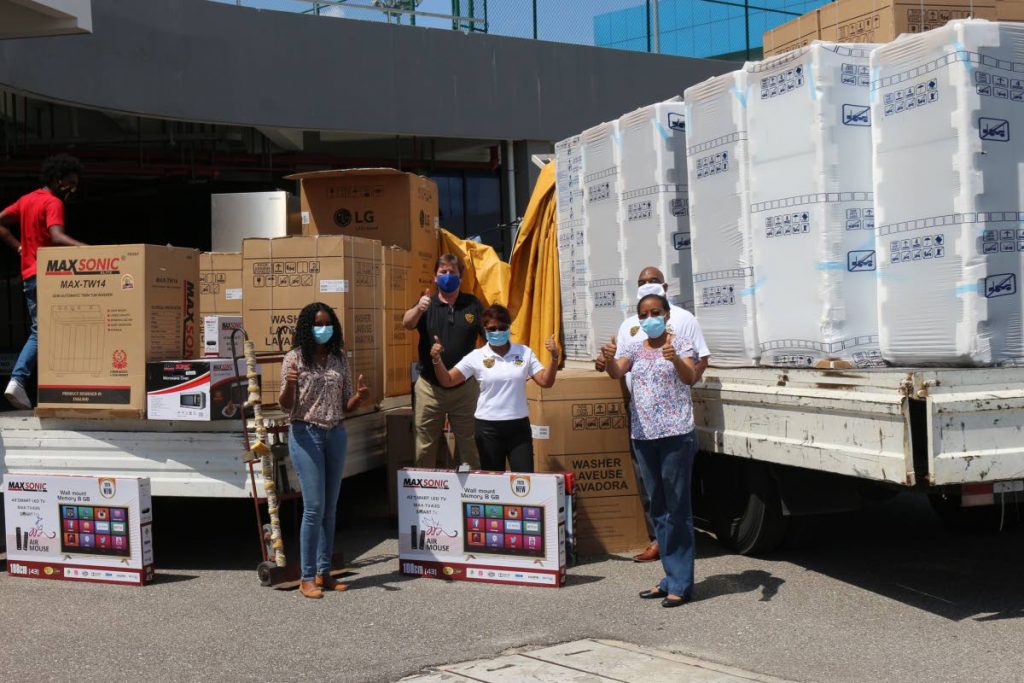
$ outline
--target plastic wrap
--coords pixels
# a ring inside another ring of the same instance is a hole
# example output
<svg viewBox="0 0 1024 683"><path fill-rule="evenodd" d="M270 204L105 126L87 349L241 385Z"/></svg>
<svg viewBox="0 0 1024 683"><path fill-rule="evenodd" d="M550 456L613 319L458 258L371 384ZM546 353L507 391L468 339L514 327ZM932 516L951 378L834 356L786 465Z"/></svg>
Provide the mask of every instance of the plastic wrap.
<svg viewBox="0 0 1024 683"><path fill-rule="evenodd" d="M754 277L751 239L746 114L748 98L746 72L737 71L710 79L685 90L688 182L690 205L695 312L710 350L713 364L723 366L756 365L760 354L755 309L758 284Z"/></svg>
<svg viewBox="0 0 1024 683"><path fill-rule="evenodd" d="M670 302L693 312L693 292L686 162L685 109L682 97L647 106L625 115L618 120L622 141L621 164L621 194L619 212L622 231L622 271L628 287L644 267L653 265L662 270L668 283ZM635 301L629 299L631 309Z"/></svg>
<svg viewBox="0 0 1024 683"><path fill-rule="evenodd" d="M880 342L884 359L896 365L978 365L1020 362L1024 357L1024 331L1020 288L1024 238L1021 165L1024 155L1024 25L966 19L924 34L907 36L874 51L871 56L874 185L876 205Z"/></svg>
<svg viewBox="0 0 1024 683"><path fill-rule="evenodd" d="M750 217L756 290L755 305L761 364L798 367L833 365L864 367L882 364L878 343L876 272L869 99L869 53L873 46L819 42L765 61L746 64Z"/></svg>

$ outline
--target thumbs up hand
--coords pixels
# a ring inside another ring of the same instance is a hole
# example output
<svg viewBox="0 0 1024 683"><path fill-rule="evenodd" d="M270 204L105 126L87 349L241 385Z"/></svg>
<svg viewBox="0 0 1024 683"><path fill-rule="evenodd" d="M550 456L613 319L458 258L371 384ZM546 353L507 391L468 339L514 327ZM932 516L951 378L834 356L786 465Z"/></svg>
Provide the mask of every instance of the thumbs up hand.
<svg viewBox="0 0 1024 683"><path fill-rule="evenodd" d="M430 305L431 301L430 292L429 288L424 290L423 296L419 300L417 306L418 310L422 313L427 311Z"/></svg>
<svg viewBox="0 0 1024 683"><path fill-rule="evenodd" d="M617 349L616 337L612 336L609 343L605 344L602 348L602 355L606 363L610 363L614 360Z"/></svg>
<svg viewBox="0 0 1024 683"><path fill-rule="evenodd" d="M439 338L435 334L434 339L434 343L431 349L430 354L434 361L436 363L440 361L440 357L444 350L444 348L440 342Z"/></svg>
<svg viewBox="0 0 1024 683"><path fill-rule="evenodd" d="M365 381L364 375L360 374L358 377L356 391L360 399L365 399L369 394L369 388Z"/></svg>

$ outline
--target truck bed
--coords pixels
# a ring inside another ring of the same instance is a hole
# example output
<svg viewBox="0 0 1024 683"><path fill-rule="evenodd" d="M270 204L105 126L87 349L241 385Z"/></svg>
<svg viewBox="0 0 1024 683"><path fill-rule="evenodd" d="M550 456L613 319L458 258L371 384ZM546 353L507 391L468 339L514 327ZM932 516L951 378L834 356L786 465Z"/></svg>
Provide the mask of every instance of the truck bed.
<svg viewBox="0 0 1024 683"><path fill-rule="evenodd" d="M722 368L710 367L694 390L695 414L701 450L908 486L958 484L1024 479L1024 368L910 368L848 369Z"/></svg>
<svg viewBox="0 0 1024 683"><path fill-rule="evenodd" d="M154 496L238 498L252 497L248 469L242 459L244 444L239 421L195 422L128 419L37 418L29 411L0 413L0 472L25 472L55 474L101 474L150 477ZM386 400L384 409L346 419L348 442L345 478L384 465L385 443L385 410L408 404L408 397ZM257 468L258 490L262 491L261 477Z"/></svg>

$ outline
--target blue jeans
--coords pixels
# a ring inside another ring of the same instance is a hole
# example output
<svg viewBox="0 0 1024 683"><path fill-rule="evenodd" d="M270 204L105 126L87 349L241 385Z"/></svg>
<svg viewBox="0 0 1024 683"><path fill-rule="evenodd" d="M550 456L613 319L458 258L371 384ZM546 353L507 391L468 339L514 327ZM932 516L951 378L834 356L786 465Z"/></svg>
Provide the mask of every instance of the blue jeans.
<svg viewBox="0 0 1024 683"><path fill-rule="evenodd" d="M27 306L31 321L30 334L18 358L11 375L12 379L16 380L24 387L30 378L36 364L38 347L37 337L37 308L36 277L33 276L23 281L23 289Z"/></svg>
<svg viewBox="0 0 1024 683"><path fill-rule="evenodd" d="M312 580L318 575L328 574L331 569L336 519L336 511L342 481L347 448L347 434L343 423L328 430L306 423L295 421L290 424L289 439L289 452L300 481L303 499L303 516L300 531L300 548L301 576L303 580Z"/></svg>
<svg viewBox="0 0 1024 683"><path fill-rule="evenodd" d="M640 465L644 484L650 499L650 511L663 565L666 575L659 583L660 590L687 598L691 597L694 581L694 567L695 547L691 503L691 485L693 464L697 448L696 433L692 431L687 434L650 440L632 440Z"/></svg>

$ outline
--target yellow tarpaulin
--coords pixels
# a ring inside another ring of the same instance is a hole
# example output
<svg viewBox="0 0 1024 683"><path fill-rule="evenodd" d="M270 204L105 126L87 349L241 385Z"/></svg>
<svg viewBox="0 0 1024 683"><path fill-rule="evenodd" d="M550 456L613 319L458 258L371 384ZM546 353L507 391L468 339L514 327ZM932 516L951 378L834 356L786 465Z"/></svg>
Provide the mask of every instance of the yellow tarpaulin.
<svg viewBox="0 0 1024 683"><path fill-rule="evenodd" d="M474 294L485 307L495 303L506 305L509 297L510 265L501 260L491 246L459 238L443 228L440 231L440 254L450 253L458 257L465 264L462 276L461 291Z"/></svg>
<svg viewBox="0 0 1024 683"><path fill-rule="evenodd" d="M541 171L522 222L511 260L511 278L508 305L513 318L512 339L527 345L543 359L546 355L543 351L545 342L551 335L555 335L560 350L564 349L561 337L561 307L558 256L554 163L549 163Z"/></svg>

